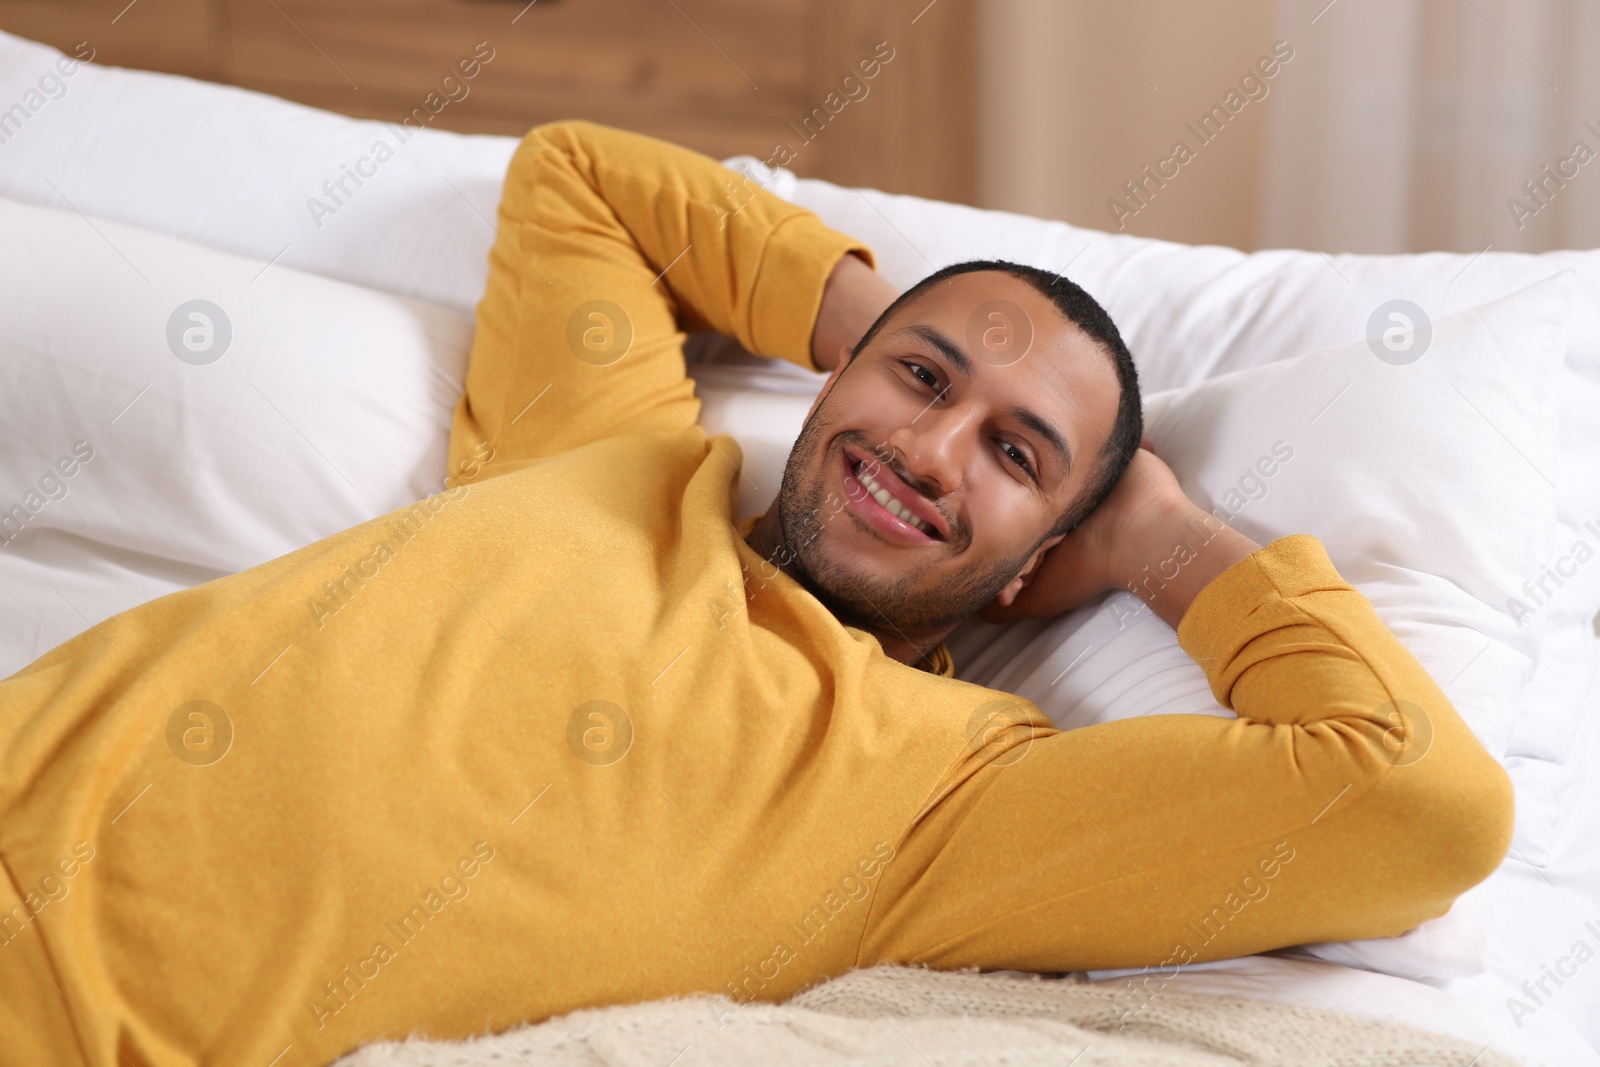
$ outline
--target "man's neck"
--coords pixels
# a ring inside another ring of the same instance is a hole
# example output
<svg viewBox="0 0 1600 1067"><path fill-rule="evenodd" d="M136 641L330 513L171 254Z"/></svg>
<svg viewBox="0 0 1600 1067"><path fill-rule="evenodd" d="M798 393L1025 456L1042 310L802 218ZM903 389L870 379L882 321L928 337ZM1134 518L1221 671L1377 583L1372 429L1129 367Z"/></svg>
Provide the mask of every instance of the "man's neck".
<svg viewBox="0 0 1600 1067"><path fill-rule="evenodd" d="M878 640L886 655L900 662L915 666L953 631L952 627L929 633L907 634L885 621L841 619L845 623L870 634ZM783 540L775 502L758 521L745 541L749 547L797 582L810 588L800 571L794 566L790 553L782 552Z"/></svg>

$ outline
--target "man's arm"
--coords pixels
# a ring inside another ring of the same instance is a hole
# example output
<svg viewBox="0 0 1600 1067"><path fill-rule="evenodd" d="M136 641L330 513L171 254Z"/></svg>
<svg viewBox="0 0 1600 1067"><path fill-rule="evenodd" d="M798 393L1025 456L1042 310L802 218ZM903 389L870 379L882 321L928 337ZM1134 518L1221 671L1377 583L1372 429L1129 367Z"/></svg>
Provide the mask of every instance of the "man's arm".
<svg viewBox="0 0 1600 1067"><path fill-rule="evenodd" d="M1456 896L1491 873L1507 851L1514 807L1508 775L1482 747L1431 677L1378 618L1369 601L1340 577L1317 539L1300 533L1259 547L1183 498L1165 465L1150 454L1108 500L1114 521L1079 529L1078 558L1061 557L1032 590L1045 600L1099 587L1136 588L1177 631L1178 643L1205 669L1214 696L1238 718L1157 714L1036 737L1023 749L976 751L908 832L873 904L858 960L1055 971L1145 966L1169 973L1186 963L1243 955L1296 944L1397 935L1446 911ZM1152 579L1144 564L1170 558L1180 542L1198 548L1172 580ZM1098 545L1105 551L1090 561L1081 549Z"/></svg>
<svg viewBox="0 0 1600 1067"><path fill-rule="evenodd" d="M452 427L450 458L452 481L495 475L531 460L620 433L676 433L692 428L700 410L681 357L684 331L712 330L734 336L747 349L813 368L813 334L829 278L844 257L870 272L871 250L825 226L811 213L752 185L707 156L651 138L577 120L537 126L523 140L508 167L466 384Z"/></svg>

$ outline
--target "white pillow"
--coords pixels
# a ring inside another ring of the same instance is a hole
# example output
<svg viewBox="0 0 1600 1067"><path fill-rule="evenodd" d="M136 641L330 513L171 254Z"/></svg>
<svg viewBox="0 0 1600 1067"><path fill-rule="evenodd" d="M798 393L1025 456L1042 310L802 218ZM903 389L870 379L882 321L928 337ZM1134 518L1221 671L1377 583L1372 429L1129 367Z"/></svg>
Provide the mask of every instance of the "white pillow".
<svg viewBox="0 0 1600 1067"><path fill-rule="evenodd" d="M352 118L236 87L165 74L78 62L48 46L0 32L0 102L19 102L27 113L0 148L0 195L136 225L207 246L431 301L469 314L484 291L495 215L505 171L519 140ZM39 92L40 78L51 73L48 96ZM356 168L373 172L365 179L347 177ZM313 198L335 209L313 208Z"/></svg>
<svg viewBox="0 0 1600 1067"><path fill-rule="evenodd" d="M1402 936L1345 942L1327 942L1295 946L1272 954L1289 958L1308 958L1396 976L1436 982L1473 976L1485 972L1487 940L1482 902L1489 890L1487 882L1478 884L1456 898L1444 916L1425 922Z"/></svg>
<svg viewBox="0 0 1600 1067"><path fill-rule="evenodd" d="M0 613L0 678L97 621L159 595L255 565L418 499L442 486L450 414L460 393L472 322L443 308L208 249L147 231L0 198L0 229L7 243L0 270L0 574L7 610ZM179 308L207 300L198 320Z"/></svg>

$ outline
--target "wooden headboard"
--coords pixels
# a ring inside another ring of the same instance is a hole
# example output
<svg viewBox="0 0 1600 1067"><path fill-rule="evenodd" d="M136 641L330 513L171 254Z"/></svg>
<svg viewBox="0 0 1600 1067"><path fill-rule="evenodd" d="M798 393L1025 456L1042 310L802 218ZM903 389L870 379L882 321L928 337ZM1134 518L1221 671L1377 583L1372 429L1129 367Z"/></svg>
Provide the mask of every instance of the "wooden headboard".
<svg viewBox="0 0 1600 1067"><path fill-rule="evenodd" d="M676 141L719 158L743 152L786 165L803 175L968 203L975 197L975 21L972 0L525 0L0 0L0 28L71 52L85 41L96 62L171 72L250 88L353 116L420 123L457 131L517 134L552 118L583 117Z"/></svg>

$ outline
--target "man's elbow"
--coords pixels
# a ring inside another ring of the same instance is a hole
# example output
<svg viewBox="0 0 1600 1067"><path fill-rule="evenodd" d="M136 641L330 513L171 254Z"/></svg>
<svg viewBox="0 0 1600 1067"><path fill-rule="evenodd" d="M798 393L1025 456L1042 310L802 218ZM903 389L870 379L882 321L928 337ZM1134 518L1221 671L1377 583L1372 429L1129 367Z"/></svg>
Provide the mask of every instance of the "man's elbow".
<svg viewBox="0 0 1600 1067"><path fill-rule="evenodd" d="M1481 748L1423 774L1407 775L1423 767L1398 767L1393 773L1405 796L1409 817L1405 820L1404 847L1413 853L1409 868L1422 874L1426 896L1452 899L1484 880L1500 866L1510 848L1514 824L1515 805L1512 783L1505 769Z"/></svg>

